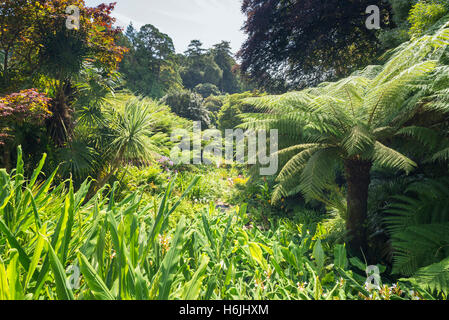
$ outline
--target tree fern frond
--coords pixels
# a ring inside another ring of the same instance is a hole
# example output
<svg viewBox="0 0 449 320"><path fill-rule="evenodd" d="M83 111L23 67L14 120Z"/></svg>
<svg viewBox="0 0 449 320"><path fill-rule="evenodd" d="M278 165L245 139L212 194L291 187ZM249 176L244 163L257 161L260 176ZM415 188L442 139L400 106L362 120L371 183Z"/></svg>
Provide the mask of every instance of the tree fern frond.
<svg viewBox="0 0 449 320"><path fill-rule="evenodd" d="M441 161L444 162L448 162L449 160L449 148L446 148L436 153L432 156L430 160L433 162Z"/></svg>
<svg viewBox="0 0 449 320"><path fill-rule="evenodd" d="M324 190L335 181L335 165L337 161L337 152L336 148L327 148L319 150L313 154L307 162L302 171L299 187L306 200L310 200L318 198L322 196Z"/></svg>
<svg viewBox="0 0 449 320"><path fill-rule="evenodd" d="M388 232L390 233L394 250L394 272L409 275L414 274L418 269L427 265L435 263L449 256L449 203L446 201L449 196L449 180L444 179L436 181L431 180L420 182L413 184L406 190L407 196L396 196L386 211L389 215L385 220Z"/></svg>
<svg viewBox="0 0 449 320"><path fill-rule="evenodd" d="M375 140L371 133L367 129L367 128L361 125L359 125L352 128L352 129L345 139L343 140L342 145L348 156L351 157L356 154L363 154L373 146Z"/></svg>
<svg viewBox="0 0 449 320"><path fill-rule="evenodd" d="M379 142L375 142L374 147L373 159L377 165L382 167L405 171L407 174L414 170L418 166L415 162L410 159L402 154L386 146Z"/></svg>
<svg viewBox="0 0 449 320"><path fill-rule="evenodd" d="M405 279L411 281L417 284L426 290L439 293L449 294L449 257L447 259L420 269L416 273L411 279Z"/></svg>
<svg viewBox="0 0 449 320"><path fill-rule="evenodd" d="M310 112L314 110L310 103L314 96L310 96L306 91L301 91L299 92L293 92L287 93L283 95L273 96L266 96L255 98L248 98L244 99L244 102L252 106L261 112L270 113L277 113L290 112L300 110Z"/></svg>
<svg viewBox="0 0 449 320"><path fill-rule="evenodd" d="M406 100L411 92L410 84L427 74L431 72L436 68L436 61L423 61L425 62L418 63L403 71L398 75L389 81L382 84L370 91L366 98L364 108L370 115L369 122L381 125L389 125L388 123L384 123L384 119L389 118L392 113L396 113Z"/></svg>
<svg viewBox="0 0 449 320"><path fill-rule="evenodd" d="M404 136L413 138L419 142L419 143L428 147L431 149L436 149L439 144L441 137L436 131L425 127L410 126L401 129L397 131L396 135L400 136Z"/></svg>
<svg viewBox="0 0 449 320"><path fill-rule="evenodd" d="M277 177L277 181L281 182L287 179L291 176L299 172L305 167L307 162L314 153L320 149L319 147L312 147L307 149L300 152L291 158L283 168Z"/></svg>

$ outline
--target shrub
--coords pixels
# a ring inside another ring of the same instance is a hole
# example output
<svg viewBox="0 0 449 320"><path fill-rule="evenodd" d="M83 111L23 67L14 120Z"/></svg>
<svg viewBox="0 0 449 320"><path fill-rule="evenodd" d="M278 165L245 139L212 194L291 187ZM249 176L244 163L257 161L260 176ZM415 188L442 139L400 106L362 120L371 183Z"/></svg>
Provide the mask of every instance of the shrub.
<svg viewBox="0 0 449 320"><path fill-rule="evenodd" d="M203 103L203 99L200 94L195 93L185 90L181 91L174 91L166 95L161 101L164 104L168 105L174 113L181 117L187 118L187 119L195 121L201 121L203 127L209 127L210 123L209 112L204 108Z"/></svg>
<svg viewBox="0 0 449 320"><path fill-rule="evenodd" d="M423 34L426 30L437 22L441 18L448 13L448 7L444 5L442 1L435 0L430 2L426 1L421 1L415 4L411 10L408 20L411 25L409 33L413 36L419 36Z"/></svg>
<svg viewBox="0 0 449 320"><path fill-rule="evenodd" d="M254 108L249 104L245 103L244 99L252 97L257 97L262 95L256 91L254 92L248 92L226 96L223 107L222 107L218 116L218 128L222 131L226 129L232 129L241 124L242 122L239 117L243 113L254 112Z"/></svg>
<svg viewBox="0 0 449 320"><path fill-rule="evenodd" d="M209 111L209 115L211 120L211 124L217 126L218 120L218 115L222 107L224 102L225 96L208 96L204 101L204 107Z"/></svg>
<svg viewBox="0 0 449 320"><path fill-rule="evenodd" d="M216 85L209 83L204 83L206 84L201 84L197 85L194 89L195 92L199 94L204 98L206 98L213 95L219 95L220 93L220 91Z"/></svg>
<svg viewBox="0 0 449 320"><path fill-rule="evenodd" d="M15 148L20 144L26 144L30 141L36 142L31 144L37 145L37 141L39 136L38 132L40 127L43 127L44 121L52 115L48 108L50 101L46 94L38 92L36 89L27 89L19 92L10 94L0 98L0 150L3 154L0 164L3 164L8 170L10 166L10 151Z"/></svg>

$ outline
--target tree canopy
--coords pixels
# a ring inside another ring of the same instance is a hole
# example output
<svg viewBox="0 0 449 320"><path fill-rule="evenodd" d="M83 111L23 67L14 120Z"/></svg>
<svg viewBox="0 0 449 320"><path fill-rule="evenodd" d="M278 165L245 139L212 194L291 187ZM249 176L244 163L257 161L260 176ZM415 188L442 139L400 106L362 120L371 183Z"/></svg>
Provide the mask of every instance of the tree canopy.
<svg viewBox="0 0 449 320"><path fill-rule="evenodd" d="M145 25L137 32L131 24L127 29L126 34L125 44L130 48L130 52L126 55L120 67L120 70L126 81L129 89L138 94L145 95L154 98L161 98L167 93L169 89L181 87L181 79L179 73L175 50L172 39L167 35L161 32L155 27L149 24Z"/></svg>
<svg viewBox="0 0 449 320"><path fill-rule="evenodd" d="M387 28L390 15L389 6L380 1L358 0L345 1L335 0L318 1L312 0L299 1L269 0L243 0L242 10L247 17L244 30L248 37L238 54L242 60L242 70L250 75L259 84L272 91L282 91L288 88L295 88L315 85L320 82L346 76L358 68L371 62L378 55L380 46L375 30L367 30L365 23L368 16L365 12L369 5L378 5L381 10L382 28Z"/></svg>

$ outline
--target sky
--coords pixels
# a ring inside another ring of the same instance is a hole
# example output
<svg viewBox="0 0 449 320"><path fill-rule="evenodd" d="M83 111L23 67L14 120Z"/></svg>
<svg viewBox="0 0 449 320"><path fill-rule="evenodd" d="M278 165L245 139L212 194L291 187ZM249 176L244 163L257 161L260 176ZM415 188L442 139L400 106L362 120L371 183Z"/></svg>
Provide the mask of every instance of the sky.
<svg viewBox="0 0 449 320"><path fill-rule="evenodd" d="M95 6L101 3L118 2L112 14L117 20L117 25L125 27L132 21L136 29L146 24L151 24L158 28L161 32L168 34L173 40L177 53L183 53L192 39L198 39L204 44L203 48L209 48L223 40L230 41L233 52L236 53L240 48L245 39L245 35L241 29L244 23L245 18L241 10L241 0L85 0L87 6Z"/></svg>

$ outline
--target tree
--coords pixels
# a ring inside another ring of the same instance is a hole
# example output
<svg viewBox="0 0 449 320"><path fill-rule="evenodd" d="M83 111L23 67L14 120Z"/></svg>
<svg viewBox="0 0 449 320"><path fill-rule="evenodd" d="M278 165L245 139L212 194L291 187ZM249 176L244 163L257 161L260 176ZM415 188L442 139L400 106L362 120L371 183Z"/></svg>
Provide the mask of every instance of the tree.
<svg viewBox="0 0 449 320"><path fill-rule="evenodd" d="M241 86L239 82L238 73L235 72L237 63L233 57L231 50L230 43L231 42L223 41L218 44L214 45L211 52L217 65L219 66L223 73L223 75L219 85L220 90L225 93L233 94L241 91Z"/></svg>
<svg viewBox="0 0 449 320"><path fill-rule="evenodd" d="M47 122L48 130L57 146L61 146L70 139L74 126L72 102L76 91L73 85L74 79L87 62L94 65L105 74L111 74L116 69L126 49L116 45L116 37L120 30L113 28L114 19L110 16L115 4L106 5L102 4L94 8L87 7L82 0L18 1L12 0L0 1L0 33L0 51L3 57L2 75L0 92L7 93L14 89L29 85L34 82L41 85L45 82L46 90L51 92L52 103L50 109L52 116ZM71 5L76 6L80 13L80 28L71 30L65 27L68 16L66 9Z"/></svg>
<svg viewBox="0 0 449 320"><path fill-rule="evenodd" d="M276 92L281 92L288 88L300 88L348 75L355 70L372 62L379 53L379 44L375 30L368 30L365 25L365 20L369 17L365 13L368 6L377 4L382 10L381 15L383 23L389 21L389 8L380 1L359 0L345 1L336 0L322 1L308 0L304 1L262 0L243 0L242 10L247 17L244 29L248 37L238 54L242 61L242 70L266 89ZM386 23L382 24L382 29L389 27Z"/></svg>
<svg viewBox="0 0 449 320"><path fill-rule="evenodd" d="M205 49L202 48L202 43L198 40L192 40L188 50L186 51L182 61L181 75L184 87L188 89L192 90L199 84L209 83L218 87L223 76L223 72L214 60L214 58L211 54L207 53Z"/></svg>
<svg viewBox="0 0 449 320"><path fill-rule="evenodd" d="M8 170L11 168L10 163L10 151L21 145L29 143L37 143L36 139L39 139L39 128L44 125L44 120L50 117L51 113L48 109L51 100L44 94L34 89L28 90L23 90L17 93L13 93L0 98L0 151L1 159L0 163Z"/></svg>
<svg viewBox="0 0 449 320"><path fill-rule="evenodd" d="M109 157L111 160L109 169L103 176L98 179L97 185L97 189L103 187L107 182L117 171L121 164L139 161L147 161L152 155L156 154L158 149L151 139L154 134L152 130L152 126L154 121L152 113L144 99L136 98L127 101L123 114L114 110L110 110L107 119L108 123L107 128L108 133L106 138L110 141L107 148L104 156Z"/></svg>
<svg viewBox="0 0 449 320"><path fill-rule="evenodd" d="M274 202L286 196L300 192L308 199L318 199L326 202L326 193L335 181L335 171L342 166L345 173L347 186L347 210L346 223L350 247L354 253L367 249L366 226L368 191L373 166L383 167L410 172L416 167L415 163L405 155L387 146L394 135L408 135L422 130L414 117L417 113L441 111L441 105L426 105L425 111L414 95L418 90L412 85L434 71L449 42L449 29L442 28L435 35L422 37L401 47L385 66L370 67L349 77L334 83L324 83L317 87L279 96L272 96L251 100L256 107L270 113L261 115L246 115L245 127L251 129L265 129L274 128L280 130L279 135L283 139L279 155L284 166L277 177L279 183L273 195Z"/></svg>
<svg viewBox="0 0 449 320"><path fill-rule="evenodd" d="M158 99L164 96L169 90L181 87L181 81L178 64L176 59L175 50L172 39L167 35L160 32L157 28L152 25L148 24L142 27L137 33L131 24L128 28L126 34L130 50L123 60L119 70L123 74L129 88L136 93Z"/></svg>
<svg viewBox="0 0 449 320"><path fill-rule="evenodd" d="M446 15L449 11L449 5L446 1L434 0L429 2L419 2L412 7L408 20L410 22L411 26L409 33L413 36L418 36L422 35L425 31L431 27L440 19Z"/></svg>
<svg viewBox="0 0 449 320"><path fill-rule="evenodd" d="M190 58L191 57L201 57L206 51L206 50L202 48L203 44L200 40L192 40L189 45L187 50L184 53L185 56Z"/></svg>
<svg viewBox="0 0 449 320"><path fill-rule="evenodd" d="M215 85L208 83L204 83L206 84L201 83L194 88L194 91L199 94L204 98L206 98L213 95L220 95L221 92L220 91Z"/></svg>
<svg viewBox="0 0 449 320"><path fill-rule="evenodd" d="M449 9L449 4L444 0L430 0L426 1L412 0L389 0L392 10L392 19L394 23L394 28L381 30L378 36L382 49L387 50L393 49L400 45L400 44L409 40L411 36L418 36L426 29L432 26L436 21L447 13Z"/></svg>

